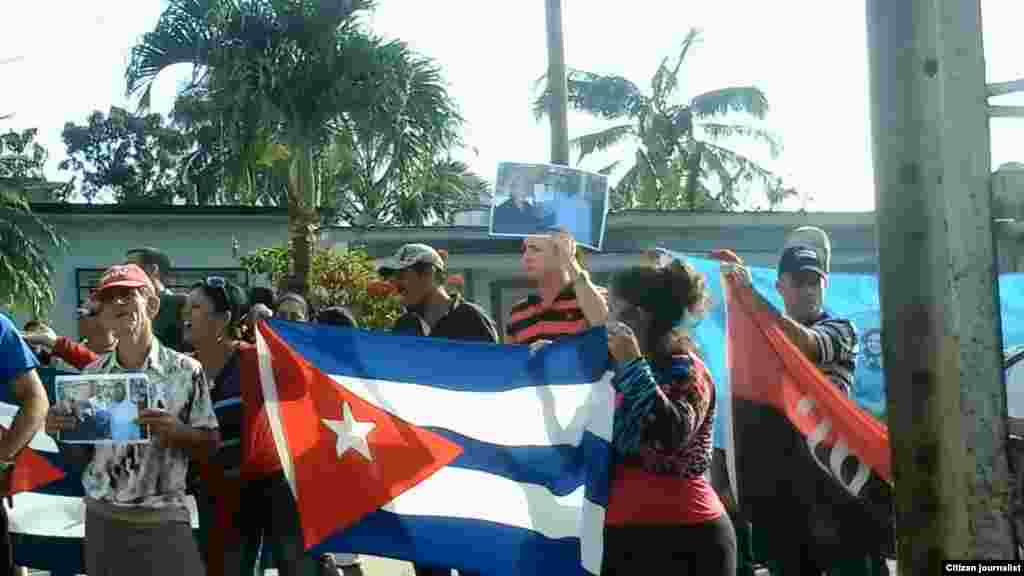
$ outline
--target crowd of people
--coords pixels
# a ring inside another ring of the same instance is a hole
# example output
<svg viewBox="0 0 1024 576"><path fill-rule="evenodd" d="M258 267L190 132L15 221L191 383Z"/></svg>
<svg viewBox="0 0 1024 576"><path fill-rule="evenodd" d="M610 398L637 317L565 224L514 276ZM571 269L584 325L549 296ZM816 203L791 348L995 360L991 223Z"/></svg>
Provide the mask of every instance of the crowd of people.
<svg viewBox="0 0 1024 576"><path fill-rule="evenodd" d="M86 496L85 557L89 575L253 574L271 564L283 575L362 574L358 557L346 555L311 556L303 549L298 512L279 463L253 462L247 448L270 431L267 421L248 420L243 401L261 401L259 386L245 378L245 363L256 361L252 339L255 322L266 317L358 328L358 317L339 306L315 311L300 292L247 291L222 277L208 277L185 296L173 294L163 283L171 261L159 250L145 248L128 252L125 263L110 267L79 314L80 343L37 324L20 333L0 313L0 376L21 408L10 430L0 438L0 488L9 477L12 460L40 427L52 434L75 429L76 419L51 406L35 369L44 355L92 375L143 371L152 385L153 407L138 412L137 420L153 437L151 444L59 445L65 459L79 467ZM407 244L380 265L379 273L394 286L405 311L392 328L395 333L529 347L535 352L556 340L599 326L607 327L609 358L617 399L612 441L616 456L606 518L603 574L754 574L751 523L736 509L732 487L713 475L712 427L719 408L711 376L686 332L710 303L705 278L685 262L627 268L615 274L608 288L597 286L581 263L574 238L564 233L523 239L521 265L535 291L513 306L501 333L485 309L446 288L447 261L438 250L424 244ZM826 315L822 306L828 275L828 254L813 245L787 246L780 257L778 289L786 305L780 312L758 298L777 317L788 338L843 391L850 392L857 338L851 322ZM835 573L833 567L814 565L809 527L789 517L760 526L772 543L763 555L776 575ZM729 251L712 252L738 289L754 291L742 261ZM185 495L194 494L200 513L200 538L193 537ZM417 576L451 574L448 566L415 566ZM2 567L13 565L9 545L0 549Z"/></svg>

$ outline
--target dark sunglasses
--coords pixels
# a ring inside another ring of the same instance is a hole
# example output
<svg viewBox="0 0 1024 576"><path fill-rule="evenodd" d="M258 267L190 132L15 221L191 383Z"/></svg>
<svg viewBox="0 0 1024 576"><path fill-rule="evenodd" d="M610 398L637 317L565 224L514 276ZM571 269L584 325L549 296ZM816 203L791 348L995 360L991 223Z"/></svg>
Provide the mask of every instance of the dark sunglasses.
<svg viewBox="0 0 1024 576"><path fill-rule="evenodd" d="M208 288L214 290L219 290L224 297L225 301L229 301L229 296L227 290L227 280L221 276L209 276L203 281L203 285Z"/></svg>
<svg viewBox="0 0 1024 576"><path fill-rule="evenodd" d="M218 293L227 310L230 310L237 305L231 293L228 289L229 284L227 279L221 276L209 276L204 281L199 284L211 291Z"/></svg>

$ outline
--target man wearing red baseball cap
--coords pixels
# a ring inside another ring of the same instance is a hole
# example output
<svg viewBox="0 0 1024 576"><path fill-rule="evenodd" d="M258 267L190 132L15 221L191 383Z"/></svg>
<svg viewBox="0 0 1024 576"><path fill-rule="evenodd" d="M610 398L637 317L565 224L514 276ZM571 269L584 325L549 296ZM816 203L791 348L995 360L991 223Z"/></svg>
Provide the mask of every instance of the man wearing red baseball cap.
<svg viewBox="0 0 1024 576"><path fill-rule="evenodd" d="M94 295L99 305L100 321L115 332L118 346L85 368L83 374L143 373L149 378L152 407L139 413L138 424L148 427L152 439L149 444L112 443L89 446L58 444L65 456L85 465L83 476L86 510L85 563L89 574L128 575L201 574L204 570L191 529L191 514L186 504L186 477L189 460L206 459L218 445L217 425L205 372L197 361L168 348L153 335L153 321L159 312L160 300L145 272L135 264L112 266L105 272ZM51 410L47 417L46 429L49 434L76 427L76 418Z"/></svg>

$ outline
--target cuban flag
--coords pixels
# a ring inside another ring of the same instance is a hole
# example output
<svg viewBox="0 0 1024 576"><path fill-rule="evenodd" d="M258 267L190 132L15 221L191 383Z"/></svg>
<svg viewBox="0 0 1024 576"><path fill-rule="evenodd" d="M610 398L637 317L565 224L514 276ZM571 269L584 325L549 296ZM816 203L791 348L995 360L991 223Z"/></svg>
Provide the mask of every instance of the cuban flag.
<svg viewBox="0 0 1024 576"><path fill-rule="evenodd" d="M16 564L47 570L59 575L83 573L82 544L84 533L84 505L81 498L83 491L79 476L65 471L56 442L41 430L33 438L28 447L19 454L12 479L13 497L12 506L4 502L8 517ZM0 401L0 428L8 430L19 408L13 404ZM39 369L42 380L52 384L53 369Z"/></svg>
<svg viewBox="0 0 1024 576"><path fill-rule="evenodd" d="M257 341L258 370L271 441L296 498L307 547L315 552L355 552L494 575L600 574L605 510L608 497L614 393L608 368L607 337L602 327L558 342L531 356L527 348L410 337L273 320L260 325Z"/></svg>

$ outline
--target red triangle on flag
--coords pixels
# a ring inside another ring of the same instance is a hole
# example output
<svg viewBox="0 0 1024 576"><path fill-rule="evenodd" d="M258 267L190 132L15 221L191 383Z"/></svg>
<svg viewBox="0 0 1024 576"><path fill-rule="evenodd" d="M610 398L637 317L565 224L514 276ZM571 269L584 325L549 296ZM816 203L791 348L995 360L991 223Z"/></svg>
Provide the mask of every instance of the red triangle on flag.
<svg viewBox="0 0 1024 576"><path fill-rule="evenodd" d="M373 405L345 388L306 361L263 324L261 332L270 350L278 398L278 410L293 465L298 507L306 548L315 546L333 534L353 525L366 515L377 510L455 460L462 452L461 446L437 434L413 425Z"/></svg>
<svg viewBox="0 0 1024 576"><path fill-rule="evenodd" d="M15 459L15 466L11 478L11 494L30 491L61 479L65 476L64 471L50 463L47 459L30 448L26 447ZM4 427L0 427L5 434L8 430Z"/></svg>

